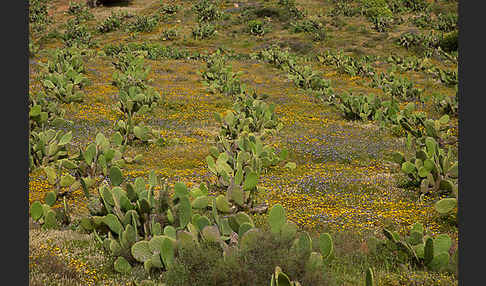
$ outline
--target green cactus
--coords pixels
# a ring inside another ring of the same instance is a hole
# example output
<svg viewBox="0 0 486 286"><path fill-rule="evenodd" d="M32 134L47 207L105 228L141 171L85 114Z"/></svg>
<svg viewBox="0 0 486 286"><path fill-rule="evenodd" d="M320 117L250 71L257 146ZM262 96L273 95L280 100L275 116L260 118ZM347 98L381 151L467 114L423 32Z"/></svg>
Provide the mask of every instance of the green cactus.
<svg viewBox="0 0 486 286"><path fill-rule="evenodd" d="M112 184L116 186L119 186L123 181L123 176L121 171L119 167L115 166L113 166L110 168L110 172L109 176Z"/></svg>
<svg viewBox="0 0 486 286"><path fill-rule="evenodd" d="M278 204L275 204L272 208L269 213L268 220L268 222L271 228L271 232L275 234L279 234L281 231L283 226L286 222L286 217L285 210L282 205Z"/></svg>
<svg viewBox="0 0 486 286"><path fill-rule="evenodd" d="M446 199L442 199L436 202L434 205L435 210L442 215L444 215L448 214L457 207L457 199L455 198L444 198Z"/></svg>
<svg viewBox="0 0 486 286"><path fill-rule="evenodd" d="M243 236L244 233L249 230L253 228L253 227L250 223L246 222L242 224L241 224L239 228L238 235L239 237Z"/></svg>
<svg viewBox="0 0 486 286"><path fill-rule="evenodd" d="M292 250L296 252L299 256L304 257L308 257L312 251L312 240L308 232L305 231L301 233L300 234L299 238L295 240L292 246Z"/></svg>
<svg viewBox="0 0 486 286"><path fill-rule="evenodd" d="M331 236L327 233L324 233L320 235L319 240L319 246L322 256L324 260L328 260L332 257L333 253L333 241Z"/></svg>
<svg viewBox="0 0 486 286"><path fill-rule="evenodd" d="M120 235L123 230L123 227L118 218L113 214L107 214L103 219L103 223L107 225L110 229L112 231L118 235Z"/></svg>
<svg viewBox="0 0 486 286"><path fill-rule="evenodd" d="M191 202L191 204L192 208L197 209L204 209L208 206L209 202L209 198L206 196L199 196Z"/></svg>
<svg viewBox="0 0 486 286"><path fill-rule="evenodd" d="M211 224L210 219L205 216L199 216L196 221L196 225L200 232L201 231L207 226L210 226Z"/></svg>
<svg viewBox="0 0 486 286"><path fill-rule="evenodd" d="M162 241L162 245L160 251L161 257L166 269L170 268L174 262L175 252L174 244L170 239L166 238Z"/></svg>
<svg viewBox="0 0 486 286"><path fill-rule="evenodd" d="M214 242L217 243L221 242L221 238L219 230L217 226L205 226L201 231L202 238L206 241Z"/></svg>
<svg viewBox="0 0 486 286"><path fill-rule="evenodd" d="M224 196L225 195L219 195L218 197L217 195L215 202L217 210L224 213L230 213L231 211L229 202L228 202Z"/></svg>
<svg viewBox="0 0 486 286"><path fill-rule="evenodd" d="M139 262L144 263L145 261L150 259L152 255L152 251L150 250L149 243L148 241L142 240L132 245L131 249L131 253L134 259L138 261Z"/></svg>
<svg viewBox="0 0 486 286"><path fill-rule="evenodd" d="M121 256L117 258L114 263L114 267L115 271L120 272L118 273L126 274L130 273L132 268L128 261L123 257L121 257Z"/></svg>
<svg viewBox="0 0 486 286"><path fill-rule="evenodd" d="M42 205L39 201L35 201L30 207L30 213L33 220L38 221L43 215L43 209Z"/></svg>

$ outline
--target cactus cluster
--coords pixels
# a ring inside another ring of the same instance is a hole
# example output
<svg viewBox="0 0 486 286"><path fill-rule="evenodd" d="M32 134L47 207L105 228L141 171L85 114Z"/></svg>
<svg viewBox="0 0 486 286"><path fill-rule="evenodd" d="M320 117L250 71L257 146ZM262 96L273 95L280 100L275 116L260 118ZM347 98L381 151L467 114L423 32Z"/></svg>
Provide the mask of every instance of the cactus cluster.
<svg viewBox="0 0 486 286"><path fill-rule="evenodd" d="M224 117L216 113L216 119L220 125L220 130L216 138L216 146L210 147L210 154L206 158L209 170L218 177L217 186L226 191L227 199L237 204L240 208L245 209L253 207L256 192L258 191L257 180L260 175L265 169L287 159L288 152L284 151L277 155L274 148L263 142L270 135L274 135L282 126L278 121L275 115L273 106L265 103L254 93L244 92L238 96L232 111L227 112Z"/></svg>
<svg viewBox="0 0 486 286"><path fill-rule="evenodd" d="M459 103L458 92L456 88L456 95L452 97L450 97L446 95L436 95L434 98L434 106L437 111L442 114L447 115L454 116L458 116Z"/></svg>
<svg viewBox="0 0 486 286"><path fill-rule="evenodd" d="M458 178L458 162L453 159L452 152L450 146L447 153L443 149L439 147L438 143L431 137L425 137L420 149L416 151L415 157L406 160L403 154L396 152L393 155L393 160L401 166L401 170L405 173L418 185L420 185L422 194L423 193L442 191L448 194L457 193L457 182L454 180Z"/></svg>
<svg viewBox="0 0 486 286"><path fill-rule="evenodd" d="M243 73L240 72L234 73L230 65L227 65L227 60L226 55L222 49L218 49L207 58L206 63L207 69L199 74L203 77L203 82L208 88L209 92L215 93L218 92L230 96L235 96L243 92L245 88L240 82L239 76Z"/></svg>
<svg viewBox="0 0 486 286"><path fill-rule="evenodd" d="M305 231L301 233L297 234L297 226L292 222L287 222L285 210L280 204L275 204L269 212L268 221L272 234L277 236L282 239L292 241L292 245L290 251L302 259L306 261L306 266L310 272L317 271L323 268L325 264L331 261L334 256L334 249L332 237L327 233L321 233L317 241L320 252L313 251L312 245L313 241L308 233Z"/></svg>
<svg viewBox="0 0 486 286"><path fill-rule="evenodd" d="M257 54L252 55L253 58L259 59L270 63L285 71L289 79L299 88L303 89L308 93L326 102L331 103L335 100L335 93L332 88L330 81L323 78L320 72L313 70L310 66L302 64L298 61L296 56L289 53L288 50L283 50L275 44L270 47L261 51Z"/></svg>
<svg viewBox="0 0 486 286"><path fill-rule="evenodd" d="M150 128L137 120L137 116L150 112L157 104L161 100L161 96L154 88L147 85L148 82L147 77L150 69L144 66L144 61L142 56L135 56L131 54L120 53L117 57L118 61L113 62L118 71L113 74L114 84L118 87L120 91L116 108L123 114L124 118L119 120L115 123L115 130L119 132L123 138L123 145L138 141L145 143L150 143L163 144L163 138L157 138L155 132Z"/></svg>
<svg viewBox="0 0 486 286"><path fill-rule="evenodd" d="M42 85L46 93L49 97L54 98L64 103L79 102L83 100L83 95L80 90L88 81L86 76L84 75L85 71L84 65L82 59L83 52L76 47L72 47L65 49L58 49L51 53L51 58L46 64L42 64L42 66L46 71L42 80Z"/></svg>
<svg viewBox="0 0 486 286"><path fill-rule="evenodd" d="M425 234L424 226L418 222L411 226L408 236L402 237L395 231L391 231L385 228L383 232L386 240L381 240L373 237L369 242L372 246L373 251L381 252L387 250L396 254L395 258L401 263L411 263L419 267L425 267L432 271L440 271L446 268L450 262L450 251L452 244L451 238L446 234L441 234L434 238Z"/></svg>
<svg viewBox="0 0 486 286"><path fill-rule="evenodd" d="M290 23L291 29L294 33L299 33L303 32L307 33L311 36L314 41L321 41L325 39L326 37L326 32L325 25L316 17L310 17L312 18L301 20L302 21L292 22Z"/></svg>
<svg viewBox="0 0 486 286"><path fill-rule="evenodd" d="M61 130L57 131L52 129L45 130L47 131L30 132L29 145L29 164L30 168L33 168L41 166L46 166L57 161L68 157L67 145L69 144L72 138L72 133L70 132L65 133Z"/></svg>
<svg viewBox="0 0 486 286"><path fill-rule="evenodd" d="M190 190L182 183L175 183L174 188L174 195L171 200L168 195L169 189L166 183L161 189L157 197L154 191L160 185L160 179L152 171L147 182L141 177L135 179L134 183L126 182L123 187L121 180L115 180L110 172L111 181L114 187L102 186L98 189L99 196L91 200L89 206L91 216L81 219L81 225L85 230L94 232L98 241L103 244L106 250L118 257L114 265L116 271L124 273L129 272L131 268L131 263L142 262L147 273L154 269L168 269L174 261L177 251L180 247L197 246L201 240L220 244L223 250L227 251L229 247L228 243L234 241L234 237L242 236L255 226L253 221L246 213L242 212L231 214L230 203L221 195L215 198L210 198L205 183ZM219 213L226 214L226 217L220 217Z"/></svg>
<svg viewBox="0 0 486 286"><path fill-rule="evenodd" d="M200 0L195 3L194 3L192 7L192 11L194 12L196 17L196 21L200 23L208 23L216 21L220 19L223 15L223 14L220 10L216 4L211 1L207 0Z"/></svg>
<svg viewBox="0 0 486 286"><path fill-rule="evenodd" d="M344 115L347 119L354 120L370 120L374 118L376 113L381 106L381 102L374 94L354 96L348 93L343 93L339 95L339 102L336 106Z"/></svg>
<svg viewBox="0 0 486 286"><path fill-rule="evenodd" d="M408 71L417 71L430 72L433 66L429 58L420 58L413 56L403 58L399 56L395 55L391 55L385 59L387 63L393 64L393 67L403 72Z"/></svg>
<svg viewBox="0 0 486 286"><path fill-rule="evenodd" d="M350 56L344 54L343 49L337 52L330 50L324 52L317 55L316 58L319 62L327 65L334 66L338 68L340 72L348 74L351 76L363 76L368 77L372 76L376 73L375 69L371 66L371 62L372 58L368 56L357 58Z"/></svg>
<svg viewBox="0 0 486 286"><path fill-rule="evenodd" d="M33 133L39 140L36 145L31 145L31 151L35 151L31 156L33 166L41 166L48 179L49 184L53 186L53 190L46 195L46 200L52 201L52 205L56 202L58 198L65 198L66 195L78 189L82 188L86 197L90 197L89 190L98 184L100 177L109 178L112 184L119 185L122 180L122 174L120 168L124 166L128 163L137 162L141 159L141 154L133 158L123 155L125 147L121 146L122 138L119 133L115 133L109 141L102 133L98 133L95 141L84 148L80 148L79 153L72 155L68 154L66 147L72 140L72 132L64 133L61 131L48 130L45 132ZM39 154L44 155L39 161ZM38 149L43 146L44 149Z"/></svg>
<svg viewBox="0 0 486 286"><path fill-rule="evenodd" d="M378 87L382 89L385 93L390 95L403 101L408 101L417 100L423 92L423 90L418 88L414 87L413 83L405 77L398 76L391 72L386 74L382 72L382 73L374 75L371 83L371 87Z"/></svg>
<svg viewBox="0 0 486 286"><path fill-rule="evenodd" d="M45 94L41 93L34 96L29 93L29 128L30 132L37 132L43 130L50 125L59 126L63 125L72 124L72 122L64 119L65 110L63 109L57 101L49 99Z"/></svg>

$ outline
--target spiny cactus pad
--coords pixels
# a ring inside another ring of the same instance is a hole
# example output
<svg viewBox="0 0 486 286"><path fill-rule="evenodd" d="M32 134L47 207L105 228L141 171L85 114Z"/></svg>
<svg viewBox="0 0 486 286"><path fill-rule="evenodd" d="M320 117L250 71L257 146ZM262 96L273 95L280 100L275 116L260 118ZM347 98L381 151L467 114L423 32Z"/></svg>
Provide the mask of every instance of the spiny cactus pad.
<svg viewBox="0 0 486 286"><path fill-rule="evenodd" d="M121 257L121 256L117 258L114 263L114 269L118 272L124 274L130 273L132 268L128 261L123 257Z"/></svg>
<svg viewBox="0 0 486 286"><path fill-rule="evenodd" d="M324 233L320 235L319 240L319 247L322 255L324 259L327 259L332 256L333 252L333 243L332 238L329 233Z"/></svg>
<svg viewBox="0 0 486 286"><path fill-rule="evenodd" d="M286 217L285 210L282 205L278 204L275 204L272 208L269 213L268 219L268 223L269 223L271 228L271 232L275 234L280 233L282 227L285 223L286 221Z"/></svg>
<svg viewBox="0 0 486 286"><path fill-rule="evenodd" d="M152 253L149 246L149 242L147 241L139 241L132 245L131 249L131 253L132 255L137 261L142 263L151 258L152 254Z"/></svg>

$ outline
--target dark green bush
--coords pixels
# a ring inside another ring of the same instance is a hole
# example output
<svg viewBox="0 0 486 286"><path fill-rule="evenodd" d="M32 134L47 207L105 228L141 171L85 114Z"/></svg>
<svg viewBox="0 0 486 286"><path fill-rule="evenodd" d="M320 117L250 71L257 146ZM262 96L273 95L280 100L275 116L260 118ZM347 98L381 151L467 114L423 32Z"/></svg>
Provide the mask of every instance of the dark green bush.
<svg viewBox="0 0 486 286"><path fill-rule="evenodd" d="M179 251L174 266L164 274L164 279L167 286L184 285L212 286L255 285L269 285L271 276L276 266L280 266L285 273L303 285L328 285L327 279L324 271L311 272L306 270L305 261L289 251L292 242L279 240L268 232L261 232L255 242L245 250L223 258L222 251L219 245L203 243L200 247L190 248Z"/></svg>
<svg viewBox="0 0 486 286"><path fill-rule="evenodd" d="M451 32L443 35L439 42L439 47L443 50L447 52L457 51L458 49L458 30Z"/></svg>

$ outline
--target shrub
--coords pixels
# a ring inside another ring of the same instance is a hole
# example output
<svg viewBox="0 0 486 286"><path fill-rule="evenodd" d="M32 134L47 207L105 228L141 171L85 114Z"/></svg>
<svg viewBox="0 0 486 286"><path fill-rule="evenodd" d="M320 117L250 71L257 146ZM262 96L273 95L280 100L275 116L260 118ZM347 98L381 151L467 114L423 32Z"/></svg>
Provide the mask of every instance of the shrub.
<svg viewBox="0 0 486 286"><path fill-rule="evenodd" d="M232 255L222 255L220 246L210 243L205 243L197 247L186 248L179 252L173 267L164 274L164 281L168 286L177 285L199 285L203 286L216 285L267 285L276 266L280 266L288 276L304 285L329 285L325 270L313 270L306 265L306 260L296 253L290 251L293 242L276 237L268 232L258 232L253 241L248 244L247 250L236 252Z"/></svg>
<svg viewBox="0 0 486 286"><path fill-rule="evenodd" d="M438 44L440 48L447 52L451 52L459 50L458 49L458 30L442 35L441 39L440 39Z"/></svg>

